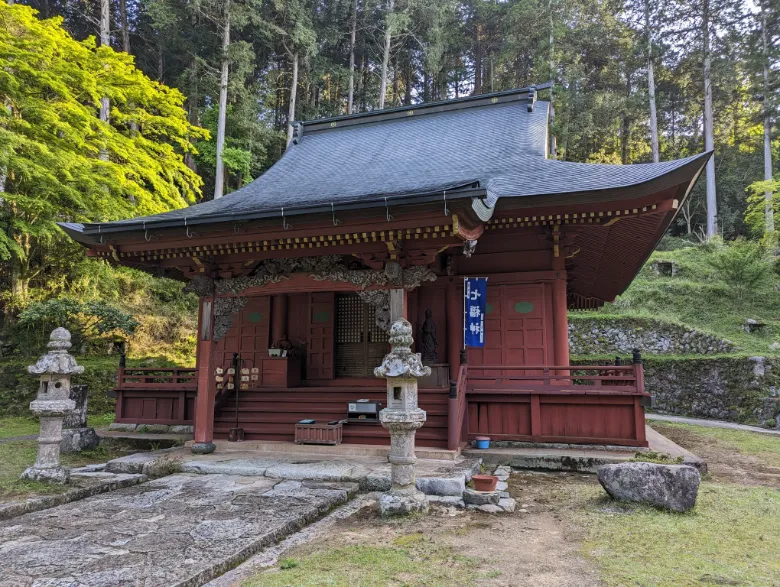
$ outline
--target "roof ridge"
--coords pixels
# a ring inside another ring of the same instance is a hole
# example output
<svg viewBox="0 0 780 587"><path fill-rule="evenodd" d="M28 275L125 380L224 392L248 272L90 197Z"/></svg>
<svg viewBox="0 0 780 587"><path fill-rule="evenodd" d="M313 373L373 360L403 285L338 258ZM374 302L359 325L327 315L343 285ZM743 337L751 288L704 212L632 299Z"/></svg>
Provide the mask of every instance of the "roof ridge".
<svg viewBox="0 0 780 587"><path fill-rule="evenodd" d="M548 89L551 84L546 82L538 85L459 98L417 104L348 115L343 115L327 118L293 122L294 132L293 142L296 143L305 135L338 128L421 115L469 108L500 103L515 102L527 103L531 112L537 99L538 90Z"/></svg>

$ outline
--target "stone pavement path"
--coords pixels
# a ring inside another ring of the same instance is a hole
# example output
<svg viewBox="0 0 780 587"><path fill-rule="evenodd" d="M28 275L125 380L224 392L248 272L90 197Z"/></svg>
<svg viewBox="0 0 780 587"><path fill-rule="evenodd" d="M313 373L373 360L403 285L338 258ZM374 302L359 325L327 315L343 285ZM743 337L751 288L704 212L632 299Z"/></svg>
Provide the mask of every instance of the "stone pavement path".
<svg viewBox="0 0 780 587"><path fill-rule="evenodd" d="M724 428L780 436L780 430L776 429L770 429L716 420L699 419L661 414L656 414L646 413L646 420L651 420L664 421L696 425L706 427Z"/></svg>
<svg viewBox="0 0 780 587"><path fill-rule="evenodd" d="M71 587L200 585L232 568L259 550L274 543L314 521L333 507L347 502L357 489L355 484L283 481L261 477L177 474L65 505L25 515L0 523L0 586Z"/></svg>

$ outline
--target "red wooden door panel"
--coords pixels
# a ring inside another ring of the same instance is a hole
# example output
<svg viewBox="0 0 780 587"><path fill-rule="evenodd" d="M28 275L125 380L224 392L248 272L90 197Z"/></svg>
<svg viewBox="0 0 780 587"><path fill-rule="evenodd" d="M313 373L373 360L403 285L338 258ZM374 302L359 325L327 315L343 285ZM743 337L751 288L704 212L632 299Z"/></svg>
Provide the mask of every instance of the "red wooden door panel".
<svg viewBox="0 0 780 587"><path fill-rule="evenodd" d="M334 379L334 330L335 296L333 292L310 293L309 303L307 353L307 379Z"/></svg>
<svg viewBox="0 0 780 587"><path fill-rule="evenodd" d="M485 348L468 348L470 371L476 374L482 374L477 365L520 365L531 364L540 365L548 363L551 355L551 340L547 286L543 284L509 285L491 285L488 280L485 327Z"/></svg>

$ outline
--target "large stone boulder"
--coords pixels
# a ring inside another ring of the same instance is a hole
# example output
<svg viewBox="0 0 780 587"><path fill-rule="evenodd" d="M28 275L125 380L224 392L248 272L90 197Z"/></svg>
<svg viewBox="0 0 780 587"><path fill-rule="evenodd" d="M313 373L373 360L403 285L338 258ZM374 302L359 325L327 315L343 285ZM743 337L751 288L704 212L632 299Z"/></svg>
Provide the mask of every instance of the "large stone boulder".
<svg viewBox="0 0 780 587"><path fill-rule="evenodd" d="M677 512L687 511L694 507L701 478L697 469L687 465L670 465L642 462L628 462L624 463L604 465L598 469L597 477L602 486L612 498L625 501L647 503L657 507Z"/></svg>

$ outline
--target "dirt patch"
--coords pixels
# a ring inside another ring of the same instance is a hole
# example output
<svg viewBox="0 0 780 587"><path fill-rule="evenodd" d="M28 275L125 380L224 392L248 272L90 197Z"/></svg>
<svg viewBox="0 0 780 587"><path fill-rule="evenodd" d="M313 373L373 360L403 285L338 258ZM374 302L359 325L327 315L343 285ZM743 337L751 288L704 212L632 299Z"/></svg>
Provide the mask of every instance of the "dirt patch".
<svg viewBox="0 0 780 587"><path fill-rule="evenodd" d="M707 462L709 474L714 481L734 483L750 486L764 486L780 488L780 467L773 466L764 462L758 457L744 453L716 438L698 433L694 430L677 426L670 426L657 422L653 422L651 427L676 443L699 456Z"/></svg>
<svg viewBox="0 0 780 587"><path fill-rule="evenodd" d="M339 522L326 536L285 554L293 560L301 560L331 551L348 552L350 548L413 549L415 561L426 560L432 566L461 565L464 571L460 579L450 584L490 586L570 586L585 587L599 585L598 569L580 554L578 540L581 532L568 523L558 506L565 492L557 492L567 483L596 483L594 476L567 474L522 473L511 475L510 492L518 501L518 509L514 514L492 515L449 508L437 508L432 515L388 520L382 519L372 510ZM417 584L412 576L405 579L402 574L387 578L387 583L371 583L393 585L401 583Z"/></svg>

